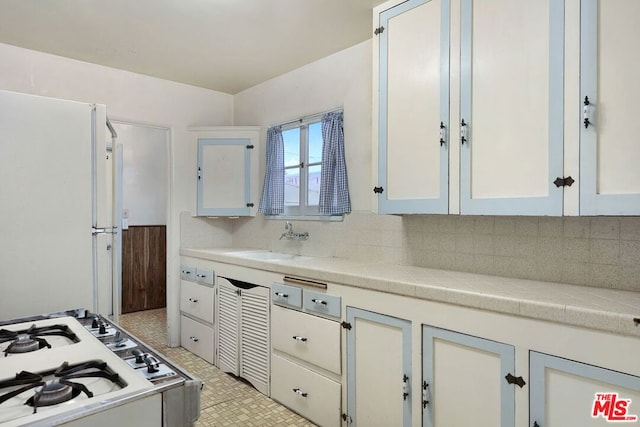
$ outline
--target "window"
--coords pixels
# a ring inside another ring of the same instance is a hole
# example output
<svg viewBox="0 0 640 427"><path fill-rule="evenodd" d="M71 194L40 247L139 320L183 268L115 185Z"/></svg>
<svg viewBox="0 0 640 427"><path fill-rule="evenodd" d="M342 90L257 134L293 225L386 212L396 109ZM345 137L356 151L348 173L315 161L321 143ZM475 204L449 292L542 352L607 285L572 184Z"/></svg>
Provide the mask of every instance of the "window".
<svg viewBox="0 0 640 427"><path fill-rule="evenodd" d="M344 149L343 114L341 110L306 117L296 121L270 127L267 131L267 150L266 157L267 165L263 190L258 211L265 214L270 218L314 219L319 220L341 220L344 214L351 212Z"/></svg>
<svg viewBox="0 0 640 427"><path fill-rule="evenodd" d="M284 142L285 190L284 195L285 215L318 215L318 210L320 187L320 180L322 165L322 131L320 117L315 117L315 120L301 121L283 128L282 133Z"/></svg>

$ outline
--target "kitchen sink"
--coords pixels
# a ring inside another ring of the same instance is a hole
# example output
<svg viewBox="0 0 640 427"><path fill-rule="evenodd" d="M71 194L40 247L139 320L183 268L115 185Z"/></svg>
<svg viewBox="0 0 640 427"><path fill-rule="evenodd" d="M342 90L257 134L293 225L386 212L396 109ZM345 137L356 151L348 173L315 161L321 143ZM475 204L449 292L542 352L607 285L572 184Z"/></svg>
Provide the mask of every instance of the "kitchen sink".
<svg viewBox="0 0 640 427"><path fill-rule="evenodd" d="M231 252L230 255L231 255L243 258L261 260L291 260L303 258L307 258L300 255L280 253L279 252L261 251L247 251Z"/></svg>

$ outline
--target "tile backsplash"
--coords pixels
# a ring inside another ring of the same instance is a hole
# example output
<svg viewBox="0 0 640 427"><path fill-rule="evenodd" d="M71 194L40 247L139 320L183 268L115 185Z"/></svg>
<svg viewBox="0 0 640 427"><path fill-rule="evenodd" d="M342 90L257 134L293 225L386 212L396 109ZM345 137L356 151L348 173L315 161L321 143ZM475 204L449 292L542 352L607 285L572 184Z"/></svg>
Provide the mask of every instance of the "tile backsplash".
<svg viewBox="0 0 640 427"><path fill-rule="evenodd" d="M360 211L348 215L343 222L336 223L303 221L292 221L296 232L308 231L311 239L301 242L278 240L284 229L284 221L266 220L261 216L251 218L203 220L183 217L182 244L189 247L189 236L199 236L199 248L203 243L222 246L251 247L304 255L338 257L358 260L417 266L511 277L627 290L640 291L640 217L513 217L491 216L423 215L392 216ZM193 230L192 221L204 221L208 224L210 236L203 239L202 222L196 224L198 231Z"/></svg>

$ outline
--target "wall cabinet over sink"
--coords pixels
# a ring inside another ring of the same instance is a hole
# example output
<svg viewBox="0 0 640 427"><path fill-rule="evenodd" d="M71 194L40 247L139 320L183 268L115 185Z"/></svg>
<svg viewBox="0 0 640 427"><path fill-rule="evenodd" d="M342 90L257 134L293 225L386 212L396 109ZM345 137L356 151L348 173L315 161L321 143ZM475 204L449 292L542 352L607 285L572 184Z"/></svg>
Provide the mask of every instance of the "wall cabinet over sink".
<svg viewBox="0 0 640 427"><path fill-rule="evenodd" d="M640 94L640 85L635 77L640 71L640 55L631 54L640 31L629 21L640 14L635 0L604 1L594 0L529 1L525 0L392 0L374 9L374 92L373 127L376 177L373 183L377 213L442 213L484 215L640 215L640 170L635 163L640 157L640 145L634 143L635 129L640 126L634 118L634 94Z"/></svg>
<svg viewBox="0 0 640 427"><path fill-rule="evenodd" d="M196 211L198 216L255 216L258 205L258 151L259 127L213 127L211 128L194 128L190 130L197 142L197 207Z"/></svg>

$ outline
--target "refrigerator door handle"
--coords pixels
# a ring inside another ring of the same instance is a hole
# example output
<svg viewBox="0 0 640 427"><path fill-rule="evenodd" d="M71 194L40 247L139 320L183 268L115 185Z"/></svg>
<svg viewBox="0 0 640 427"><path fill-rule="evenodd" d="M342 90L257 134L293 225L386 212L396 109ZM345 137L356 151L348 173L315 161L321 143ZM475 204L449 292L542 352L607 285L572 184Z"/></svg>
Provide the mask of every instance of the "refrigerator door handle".
<svg viewBox="0 0 640 427"><path fill-rule="evenodd" d="M119 227L116 226L109 228L100 228L92 227L91 231L92 235L103 234L117 234L118 232L117 228Z"/></svg>

